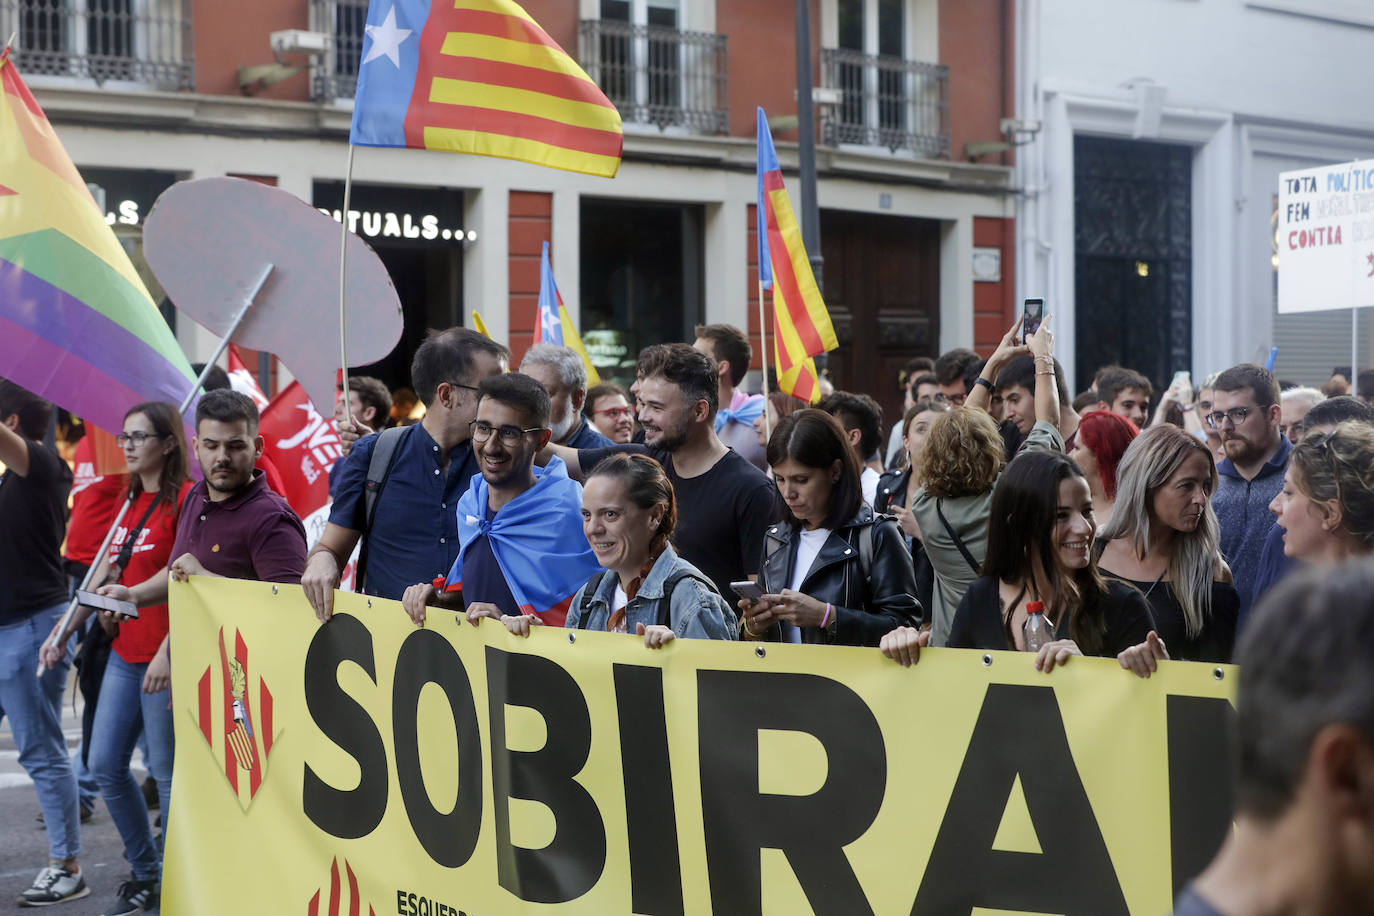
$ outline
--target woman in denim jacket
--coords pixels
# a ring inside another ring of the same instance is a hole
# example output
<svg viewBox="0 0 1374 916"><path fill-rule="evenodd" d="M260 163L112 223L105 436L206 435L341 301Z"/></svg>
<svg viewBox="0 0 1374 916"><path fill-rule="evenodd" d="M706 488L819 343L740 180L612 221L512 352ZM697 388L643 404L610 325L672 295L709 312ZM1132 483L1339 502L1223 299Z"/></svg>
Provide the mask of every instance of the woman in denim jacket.
<svg viewBox="0 0 1374 916"><path fill-rule="evenodd" d="M652 458L638 454L619 454L603 460L589 473L583 488L583 530L603 572L594 575L572 599L565 627L642 635L647 647L658 648L675 638L736 639L736 616L706 576L677 554L668 541L675 526L676 504L672 486L661 466ZM527 635L531 621L528 616L502 618L513 634Z"/></svg>

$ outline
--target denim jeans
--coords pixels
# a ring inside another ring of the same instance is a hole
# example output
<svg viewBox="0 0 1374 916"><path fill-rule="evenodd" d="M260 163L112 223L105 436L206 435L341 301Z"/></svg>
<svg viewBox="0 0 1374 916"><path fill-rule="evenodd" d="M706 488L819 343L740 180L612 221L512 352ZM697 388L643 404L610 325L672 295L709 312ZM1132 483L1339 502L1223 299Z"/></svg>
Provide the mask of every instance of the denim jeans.
<svg viewBox="0 0 1374 916"><path fill-rule="evenodd" d="M77 788L62 729L61 706L67 675L74 654L70 644L62 662L39 677L34 676L38 666L38 651L65 610L66 602L42 611L18 623L0 627L0 719L7 716L19 753L19 761L33 781L48 835L51 860L73 859L80 853L80 830Z"/></svg>
<svg viewBox="0 0 1374 916"><path fill-rule="evenodd" d="M99 785L106 807L122 838L134 878L141 881L157 881L161 870L160 855L153 842L147 807L141 790L130 770L130 761L141 732L148 736L147 765L156 780L164 827L167 823L172 776L174 739L169 690L147 695L142 692L142 684L148 667L146 663L128 663L112 651L103 678L92 731L89 765Z"/></svg>

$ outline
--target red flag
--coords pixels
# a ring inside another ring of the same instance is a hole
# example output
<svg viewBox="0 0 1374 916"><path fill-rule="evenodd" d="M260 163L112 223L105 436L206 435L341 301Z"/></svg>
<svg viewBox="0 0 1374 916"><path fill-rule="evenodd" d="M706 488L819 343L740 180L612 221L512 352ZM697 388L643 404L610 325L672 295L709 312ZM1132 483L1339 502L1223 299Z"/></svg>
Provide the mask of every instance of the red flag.
<svg viewBox="0 0 1374 916"><path fill-rule="evenodd" d="M312 547L324 530L330 510L329 472L343 456L342 444L332 420L321 416L300 384L294 381L263 410L259 430L265 441L265 455L270 455L280 472L284 488L282 493L305 524L308 542ZM356 555L344 573L343 588L350 588Z"/></svg>
<svg viewBox="0 0 1374 916"><path fill-rule="evenodd" d="M269 405L269 400L260 388L256 378L243 359L237 345L231 343L228 352L228 374L232 388L250 397L254 402L260 412L266 409Z"/></svg>

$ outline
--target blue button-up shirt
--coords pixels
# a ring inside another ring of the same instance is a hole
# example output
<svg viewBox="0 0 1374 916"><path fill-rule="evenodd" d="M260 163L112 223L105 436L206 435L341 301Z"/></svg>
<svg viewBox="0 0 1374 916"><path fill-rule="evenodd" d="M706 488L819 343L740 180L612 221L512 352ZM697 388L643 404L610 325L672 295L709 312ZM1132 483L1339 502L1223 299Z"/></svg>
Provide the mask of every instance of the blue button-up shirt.
<svg viewBox="0 0 1374 916"><path fill-rule="evenodd" d="M372 530L368 535L364 593L399 600L408 586L445 576L458 556L459 546L456 511L458 501L479 469L470 441L453 447L446 473L441 465L441 449L420 423L408 429L397 448L392 468L377 502ZM345 460L336 485L330 522L353 531L363 531L365 524L364 492L368 466L378 436L374 434L359 440Z"/></svg>

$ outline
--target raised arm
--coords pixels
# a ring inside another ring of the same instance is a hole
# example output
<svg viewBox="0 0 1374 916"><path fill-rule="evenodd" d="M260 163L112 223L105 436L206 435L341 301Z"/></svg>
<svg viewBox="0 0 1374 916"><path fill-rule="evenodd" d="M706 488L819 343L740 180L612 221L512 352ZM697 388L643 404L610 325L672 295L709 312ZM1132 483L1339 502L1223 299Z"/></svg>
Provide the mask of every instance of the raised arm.
<svg viewBox="0 0 1374 916"><path fill-rule="evenodd" d="M1060 402L1053 353L1054 338L1050 326L1053 315L1046 315L1039 328L1029 339L1027 344L1035 362L1035 383L1034 400L1037 421L1045 421L1058 429L1060 421Z"/></svg>
<svg viewBox="0 0 1374 916"><path fill-rule="evenodd" d="M1013 359L1028 352L1027 346L1017 343L1016 335L1021 324L1020 319L1008 330L984 366L979 377L995 385L999 372ZM987 386L980 383L976 384L965 400L965 406L975 407L986 411L992 392Z"/></svg>

